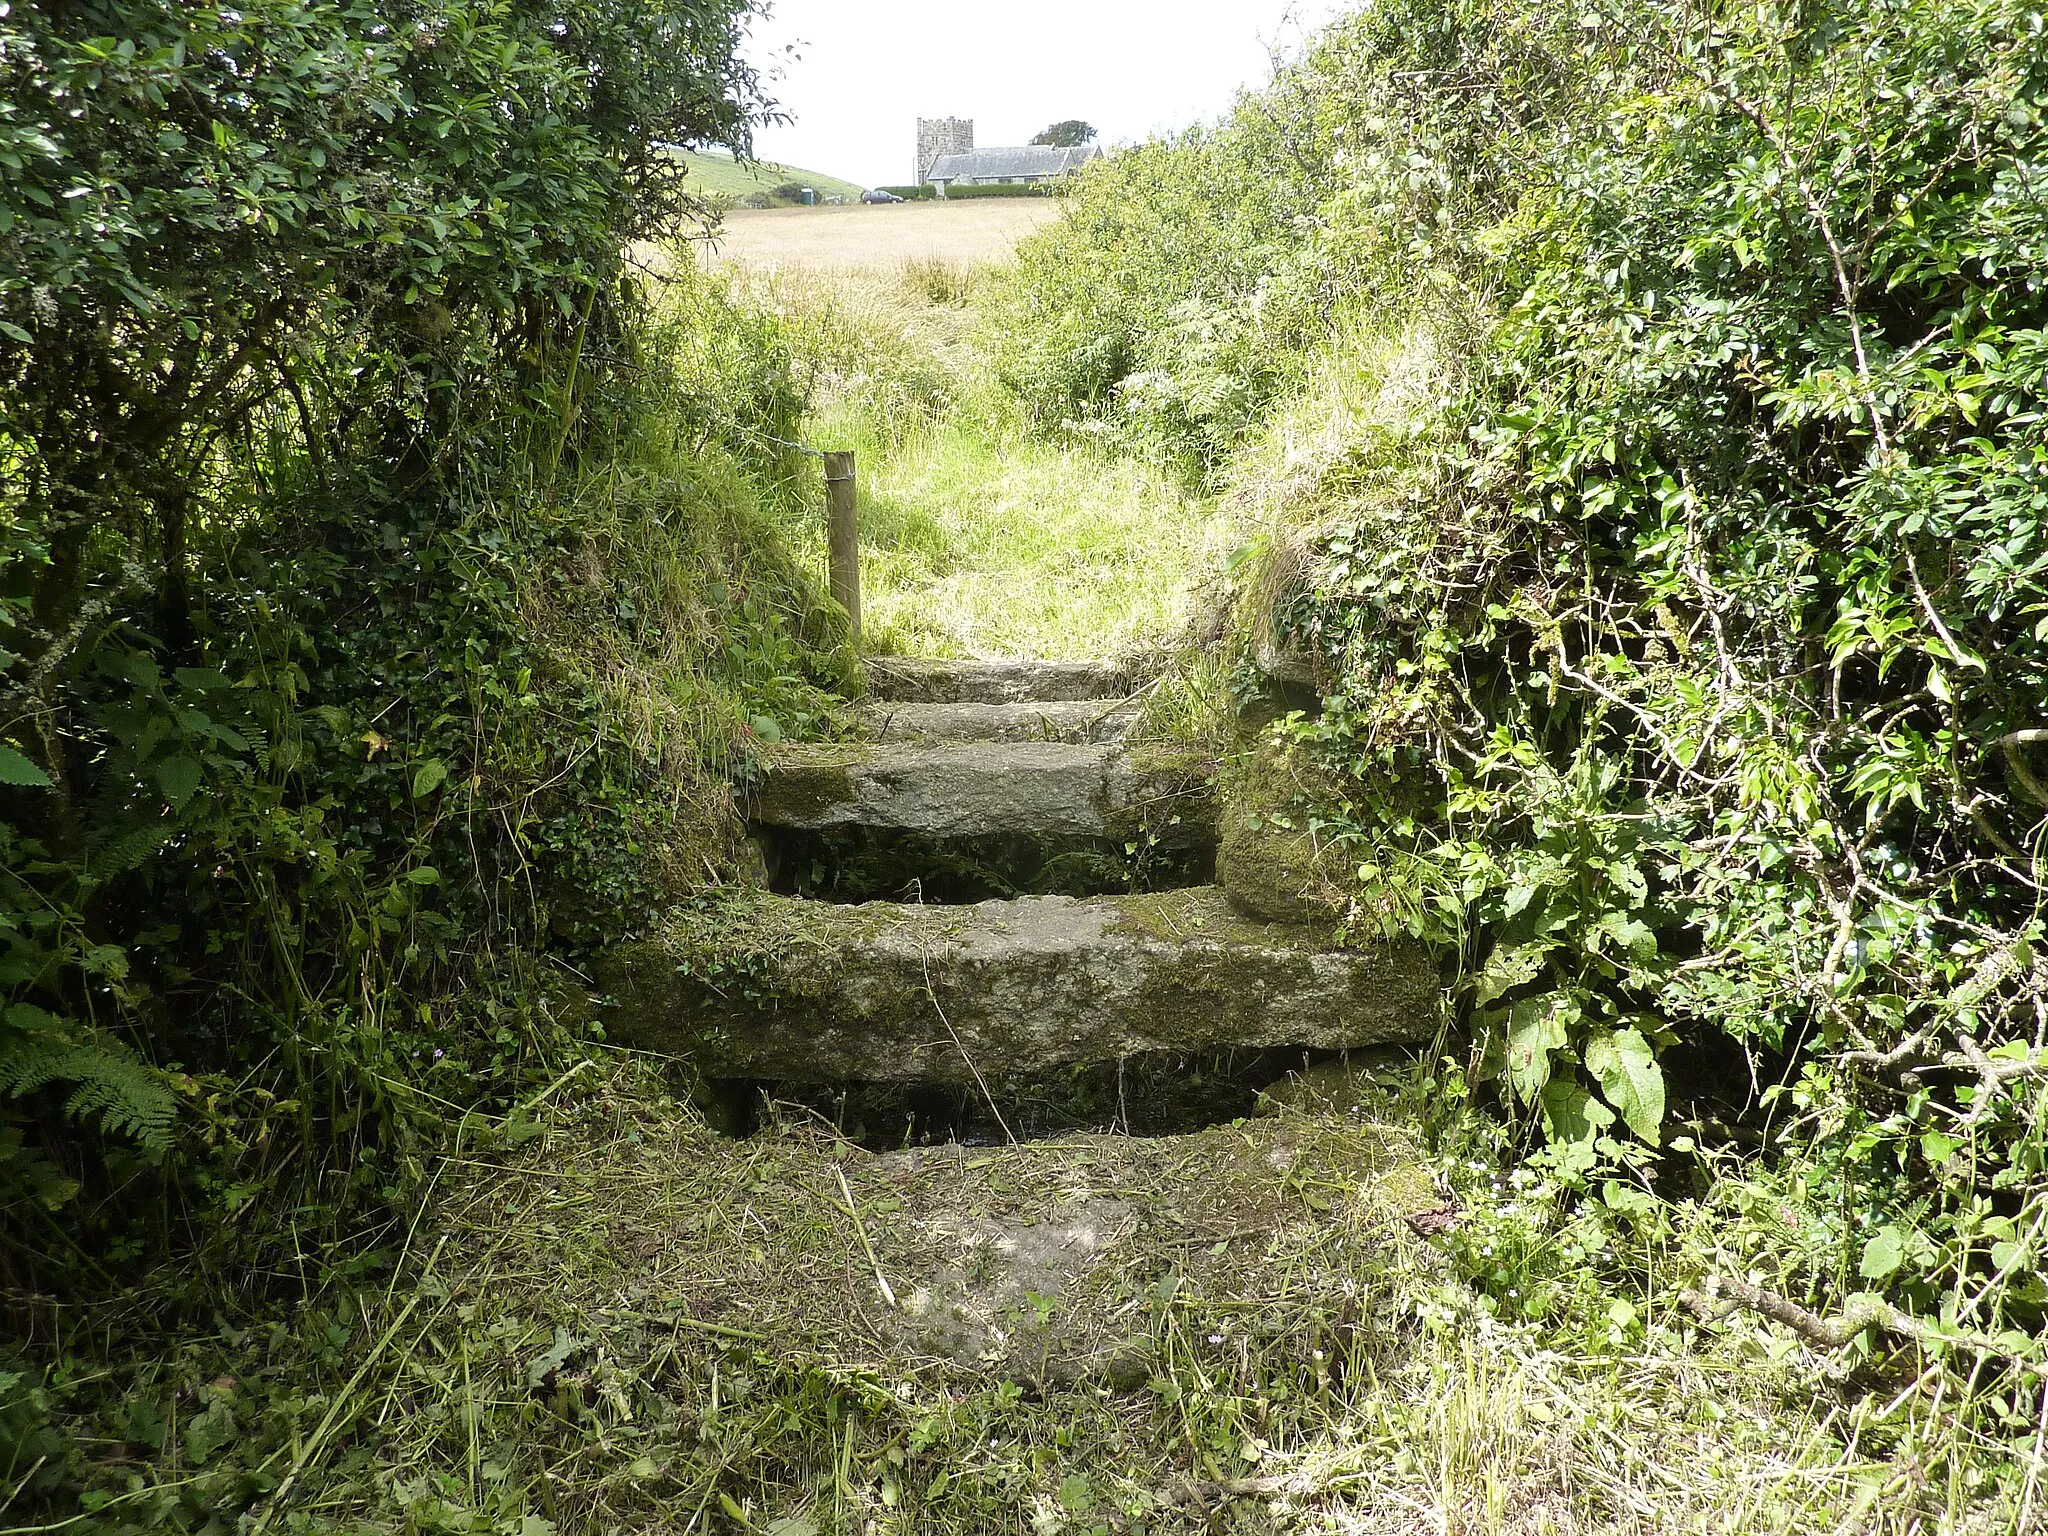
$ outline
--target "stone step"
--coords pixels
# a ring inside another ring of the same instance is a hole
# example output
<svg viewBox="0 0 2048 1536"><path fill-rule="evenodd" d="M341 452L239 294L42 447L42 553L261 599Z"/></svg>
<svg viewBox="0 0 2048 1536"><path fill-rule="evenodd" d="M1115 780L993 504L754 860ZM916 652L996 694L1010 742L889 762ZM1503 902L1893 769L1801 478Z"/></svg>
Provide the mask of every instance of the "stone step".
<svg viewBox="0 0 2048 1536"><path fill-rule="evenodd" d="M1151 679L1133 664L1102 661L958 661L911 658L869 658L865 667L871 697L886 702L932 704L996 704L1061 703L1130 698Z"/></svg>
<svg viewBox="0 0 2048 1536"><path fill-rule="evenodd" d="M1214 810L1208 766L1180 754L1130 753L1113 744L1058 742L981 742L927 745L896 743L788 747L775 752L749 808L752 822L763 827L811 831L851 827L883 828L936 837L1028 836L1130 839L1152 833L1169 842L1200 842L1214 836Z"/></svg>
<svg viewBox="0 0 2048 1536"><path fill-rule="evenodd" d="M955 704L891 702L865 705L859 713L870 735L878 741L1120 743L1138 719L1135 707L1121 700L1089 700L1085 701L1008 704L968 703Z"/></svg>
<svg viewBox="0 0 2048 1536"><path fill-rule="evenodd" d="M750 896L719 912L681 909L656 938L614 950L601 982L618 1000L611 1036L624 1044L694 1059L710 1075L803 1081L976 1081L978 1074L1021 1073L1151 1051L1267 1046L1347 1049L1388 1042L1429 1040L1437 1030L1440 992L1436 970L1421 947L1402 941L1342 950L1304 930L1246 921L1212 887L1149 895L1099 898L1035 897L963 908L883 904L842 908L790 898Z"/></svg>

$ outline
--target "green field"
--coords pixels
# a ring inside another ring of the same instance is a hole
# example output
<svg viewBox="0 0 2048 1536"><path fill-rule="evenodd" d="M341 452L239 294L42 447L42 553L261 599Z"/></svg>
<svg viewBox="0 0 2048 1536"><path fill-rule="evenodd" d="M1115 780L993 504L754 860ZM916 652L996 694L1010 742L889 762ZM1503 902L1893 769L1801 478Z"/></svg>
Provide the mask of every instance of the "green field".
<svg viewBox="0 0 2048 1536"><path fill-rule="evenodd" d="M688 166L692 180L699 183L703 191L712 195L737 200L793 181L815 189L821 198L837 195L856 199L866 188L856 184L803 169L765 161L741 163L726 156L684 150L679 152Z"/></svg>

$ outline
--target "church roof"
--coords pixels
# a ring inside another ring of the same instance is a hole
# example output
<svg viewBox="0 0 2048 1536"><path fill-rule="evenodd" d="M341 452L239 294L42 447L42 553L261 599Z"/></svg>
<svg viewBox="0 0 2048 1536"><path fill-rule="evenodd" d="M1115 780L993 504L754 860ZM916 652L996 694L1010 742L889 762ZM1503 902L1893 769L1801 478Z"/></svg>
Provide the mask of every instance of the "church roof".
<svg viewBox="0 0 2048 1536"><path fill-rule="evenodd" d="M998 180L1054 176L1077 170L1103 152L1092 144L1077 147L1035 146L978 149L964 153L939 156L927 174L927 181L994 179Z"/></svg>

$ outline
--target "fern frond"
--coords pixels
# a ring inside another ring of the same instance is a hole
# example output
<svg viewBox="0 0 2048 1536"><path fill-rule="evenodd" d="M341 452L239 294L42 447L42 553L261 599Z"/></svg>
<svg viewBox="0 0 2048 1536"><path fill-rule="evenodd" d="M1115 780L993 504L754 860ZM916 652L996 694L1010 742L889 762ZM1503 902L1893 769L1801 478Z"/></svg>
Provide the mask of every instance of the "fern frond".
<svg viewBox="0 0 2048 1536"><path fill-rule="evenodd" d="M157 818L143 824L108 832L88 843L87 864L94 878L100 880L112 879L138 868L158 851L178 830L176 822L167 818Z"/></svg>
<svg viewBox="0 0 2048 1536"><path fill-rule="evenodd" d="M67 1042L32 1039L0 1040L0 1095L19 1099L55 1081L69 1080L67 1066L77 1048Z"/></svg>
<svg viewBox="0 0 2048 1536"><path fill-rule="evenodd" d="M121 1048L81 1047L75 1054L68 1077L78 1085L66 1103L66 1113L76 1118L95 1117L105 1132L127 1136L148 1151L159 1154L169 1149L178 1103L165 1084L163 1074Z"/></svg>
<svg viewBox="0 0 2048 1536"><path fill-rule="evenodd" d="M14 1028L0 1035L0 1096L20 1098L57 1082L75 1085L64 1109L73 1118L93 1117L107 1133L125 1136L153 1154L168 1150L178 1107L164 1074L144 1062L126 1045L98 1030L75 1034L77 1028L34 1006L17 1004L5 1016Z"/></svg>

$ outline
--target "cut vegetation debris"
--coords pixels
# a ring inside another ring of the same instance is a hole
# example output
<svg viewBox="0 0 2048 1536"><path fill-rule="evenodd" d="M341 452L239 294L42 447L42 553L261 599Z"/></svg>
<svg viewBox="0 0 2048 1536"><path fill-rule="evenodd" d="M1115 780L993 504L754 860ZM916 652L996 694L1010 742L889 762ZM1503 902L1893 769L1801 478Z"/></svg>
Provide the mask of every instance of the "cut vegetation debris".
<svg viewBox="0 0 2048 1536"><path fill-rule="evenodd" d="M253 1530L338 1531L676 1532L680 1530L947 1533L1254 1530L1516 1533L1837 1532L1884 1508L1899 1469L1843 1455L1842 1433L1798 1407L1806 1365L1795 1342L1740 1327L1718 1343L1647 1301L1628 1277L1643 1253L1586 1253L1589 1279L1609 1287L1604 1338L1563 1354L1479 1303L1461 1277L1534 1195L1423 1162L1405 1090L1354 1082L1339 1103L1157 1140L1086 1134L1038 1144L865 1154L795 1109L748 1142L726 1141L639 1071L616 1069L593 1097L511 1122L445 1162L389 1287L269 1330L229 1332L118 1379L103 1433L166 1448L162 1491L110 1506L107 1522L194 1507L232 1485L300 1489L299 1500L256 1498ZM110 1466L107 1493L134 1486ZM59 1401L95 1389L55 1383Z"/></svg>

